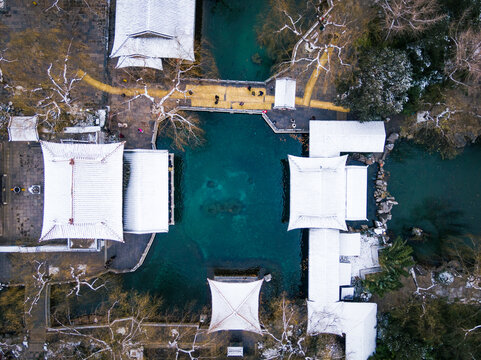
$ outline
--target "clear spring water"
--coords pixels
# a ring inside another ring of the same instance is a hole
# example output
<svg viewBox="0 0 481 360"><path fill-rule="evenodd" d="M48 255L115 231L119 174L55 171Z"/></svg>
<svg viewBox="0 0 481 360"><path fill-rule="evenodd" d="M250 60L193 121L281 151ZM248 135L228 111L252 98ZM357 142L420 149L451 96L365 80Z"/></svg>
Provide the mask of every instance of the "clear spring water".
<svg viewBox="0 0 481 360"><path fill-rule="evenodd" d="M299 230L287 232L287 224L282 222L286 168L282 161L287 159L287 154L301 155L301 143L287 135L275 135L259 115L238 115L211 113L199 113L206 140L205 146L195 149L187 149L184 153L176 152L176 176L178 180L176 192L177 221L167 234L158 235L143 266L134 273L125 276L126 286L162 296L168 305L182 306L192 301L200 305L209 303L209 292L205 278L213 275L213 269L240 269L259 268L274 275L268 291L275 293L286 291L291 294L297 294L301 283L301 236ZM203 34L212 45L222 79L263 80L269 76L269 63L258 64L252 61L252 56L258 52L263 57L263 51L256 45L254 28L260 12L265 11L265 1L207 1L204 5ZM161 138L157 147L163 148Z"/></svg>
<svg viewBox="0 0 481 360"><path fill-rule="evenodd" d="M420 243L412 242L418 257L428 262L435 262L439 260L441 242L445 241L450 236L456 236L468 234L481 235L481 145L474 145L466 148L463 153L451 160L442 160L438 154L429 154L420 147L408 142L400 142L395 148L387 160L385 168L390 172L390 179L388 183L388 190L400 204L393 208L392 214L393 218L387 225L398 235L409 236L410 230L413 226L421 228L430 234L430 241Z"/></svg>

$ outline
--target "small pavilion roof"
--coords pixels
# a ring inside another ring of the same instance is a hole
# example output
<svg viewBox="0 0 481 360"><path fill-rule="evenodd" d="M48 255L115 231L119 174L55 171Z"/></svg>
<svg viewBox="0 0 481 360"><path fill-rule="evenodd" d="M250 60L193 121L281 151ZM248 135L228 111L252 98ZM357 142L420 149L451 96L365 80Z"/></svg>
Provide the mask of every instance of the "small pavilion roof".
<svg viewBox="0 0 481 360"><path fill-rule="evenodd" d="M367 181L368 175L367 170L367 166L346 166L346 214L345 216L346 220L355 221L362 221L367 220Z"/></svg>
<svg viewBox="0 0 481 360"><path fill-rule="evenodd" d="M44 211L42 231L40 240L61 239L69 238L80 239L105 239L123 241L122 210L122 176L124 143L104 144L76 144L46 142L42 141L41 146L43 151L45 184L44 199Z"/></svg>
<svg viewBox="0 0 481 360"><path fill-rule="evenodd" d="M224 330L241 330L261 333L258 313L259 301L259 293L264 279L250 282L221 282L208 279L212 297L212 313L209 332Z"/></svg>
<svg viewBox="0 0 481 360"><path fill-rule="evenodd" d="M280 78L276 79L275 86L275 100L274 107L276 108L295 109L296 83L296 80L289 78Z"/></svg>
<svg viewBox="0 0 481 360"><path fill-rule="evenodd" d="M39 141L38 131L37 130L38 116L14 116L9 119L8 129L9 141Z"/></svg>

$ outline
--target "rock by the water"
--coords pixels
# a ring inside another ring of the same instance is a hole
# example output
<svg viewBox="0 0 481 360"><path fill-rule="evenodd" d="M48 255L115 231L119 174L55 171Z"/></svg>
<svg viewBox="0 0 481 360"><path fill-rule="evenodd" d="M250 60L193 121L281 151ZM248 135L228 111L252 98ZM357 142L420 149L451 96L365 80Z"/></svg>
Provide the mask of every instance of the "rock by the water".
<svg viewBox="0 0 481 360"><path fill-rule="evenodd" d="M391 133L387 139L387 143L394 143L395 141L399 139L399 134L397 133Z"/></svg>
<svg viewBox="0 0 481 360"><path fill-rule="evenodd" d="M412 235L417 236L422 236L423 232L423 230L422 229L417 227L413 227L411 233L412 231Z"/></svg>

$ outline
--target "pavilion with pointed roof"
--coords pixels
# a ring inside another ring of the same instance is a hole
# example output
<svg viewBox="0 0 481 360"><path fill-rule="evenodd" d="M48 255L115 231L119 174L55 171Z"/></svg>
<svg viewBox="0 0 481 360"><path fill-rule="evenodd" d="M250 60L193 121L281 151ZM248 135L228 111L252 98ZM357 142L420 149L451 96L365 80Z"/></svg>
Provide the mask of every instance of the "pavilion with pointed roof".
<svg viewBox="0 0 481 360"><path fill-rule="evenodd" d="M215 281L208 278L212 299L212 313L209 332L225 330L238 330L255 332L261 334L261 329L259 319L259 298L260 290L264 280L260 280L248 282L233 282Z"/></svg>

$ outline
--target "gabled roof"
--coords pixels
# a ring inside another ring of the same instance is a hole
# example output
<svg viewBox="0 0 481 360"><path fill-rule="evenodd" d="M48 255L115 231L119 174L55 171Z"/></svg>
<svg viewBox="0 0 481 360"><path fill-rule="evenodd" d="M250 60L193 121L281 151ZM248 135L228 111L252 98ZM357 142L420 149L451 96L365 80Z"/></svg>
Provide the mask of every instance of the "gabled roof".
<svg viewBox="0 0 481 360"><path fill-rule="evenodd" d="M290 217L288 230L299 228L325 228L347 230L345 221L346 203L346 180L345 163L348 155L344 156L331 158L309 158L297 157L289 155L290 177Z"/></svg>
<svg viewBox="0 0 481 360"><path fill-rule="evenodd" d="M367 220L367 177L368 179L367 166L346 166L346 214L345 216L346 220L357 221L362 221Z"/></svg>
<svg viewBox="0 0 481 360"><path fill-rule="evenodd" d="M296 79L284 78L276 79L275 86L275 100L274 107L277 108L295 109Z"/></svg>
<svg viewBox="0 0 481 360"><path fill-rule="evenodd" d="M124 201L124 232L141 234L146 233L168 232L169 226L169 155L167 150L125 150L124 153L125 164L129 171L128 180Z"/></svg>
<svg viewBox="0 0 481 360"><path fill-rule="evenodd" d="M330 333L339 335L346 334L346 360L365 360L375 352L376 344L376 319L377 305L373 303L340 302L328 304L323 304L318 302L308 301L308 333L312 335L323 333Z"/></svg>
<svg viewBox="0 0 481 360"><path fill-rule="evenodd" d="M320 301L326 303L333 303L339 301L340 273L339 268L340 246L339 231L332 229L309 229L309 244L308 253L309 257L308 280L308 295L310 300Z"/></svg>
<svg viewBox="0 0 481 360"><path fill-rule="evenodd" d="M248 282L221 282L208 279L212 297L212 313L209 332L224 330L241 330L261 333L261 331L258 314L259 295L263 280Z"/></svg>
<svg viewBox="0 0 481 360"><path fill-rule="evenodd" d="M46 142L42 141L41 145L43 153L45 182L44 187L44 213L41 240L73 238L82 239L105 239L123 241L122 212L122 175L124 143L104 144L71 144Z"/></svg>
<svg viewBox="0 0 481 360"><path fill-rule="evenodd" d="M384 122L380 121L363 122L355 121L316 121L309 121L309 151L310 157L325 157L338 156L340 152L383 152L384 148L385 136Z"/></svg>
<svg viewBox="0 0 481 360"><path fill-rule="evenodd" d="M176 58L194 61L194 34L195 12L195 0L116 0L115 38L110 57L120 57L117 67L136 66L147 66L161 69L161 58ZM156 59L156 61L141 61L142 57ZM135 57L134 61L126 61L123 57Z"/></svg>
<svg viewBox="0 0 481 360"><path fill-rule="evenodd" d="M9 119L8 129L9 141L39 141L38 131L37 130L38 116L14 116Z"/></svg>

